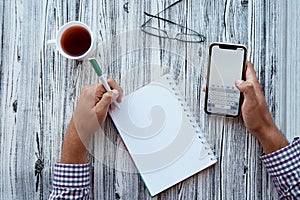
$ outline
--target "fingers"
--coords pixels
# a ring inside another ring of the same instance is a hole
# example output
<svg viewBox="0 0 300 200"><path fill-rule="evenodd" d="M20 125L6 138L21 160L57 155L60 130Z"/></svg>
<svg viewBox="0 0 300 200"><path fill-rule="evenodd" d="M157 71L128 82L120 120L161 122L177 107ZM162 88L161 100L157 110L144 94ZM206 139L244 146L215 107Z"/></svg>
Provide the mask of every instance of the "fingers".
<svg viewBox="0 0 300 200"><path fill-rule="evenodd" d="M110 78L107 80L107 81L110 86L112 89L116 89L118 91L119 95L117 99L116 98L117 102L119 102L120 104L121 100L121 99L123 95L123 91L121 87L119 85L114 79Z"/></svg>
<svg viewBox="0 0 300 200"><path fill-rule="evenodd" d="M106 113L111 103L116 100L116 101L120 103L123 94L123 90L115 80L111 78L110 77L107 81L109 85L112 89L112 91L107 92L102 83L98 84L95 95L97 100L96 103L96 110L100 112L104 112ZM114 108L114 105L112 105L112 108Z"/></svg>
<svg viewBox="0 0 300 200"><path fill-rule="evenodd" d="M95 105L94 109L96 114L98 118L98 120L101 125L103 124L107 114L107 112L112 102L116 100L119 96L119 94L118 90L115 89L109 92L104 93L100 101Z"/></svg>
<svg viewBox="0 0 300 200"><path fill-rule="evenodd" d="M245 98L250 100L253 99L253 101L256 97L256 95L253 83L252 83L248 81L245 81L239 80L235 82L236 87L244 94Z"/></svg>
<svg viewBox="0 0 300 200"><path fill-rule="evenodd" d="M111 78L110 77L107 81L112 90L117 90L119 95L118 94L118 98L115 100L120 103L123 95L123 90L115 80ZM95 95L95 105L99 102L103 95L107 92L102 83L98 83L96 88Z"/></svg>
<svg viewBox="0 0 300 200"><path fill-rule="evenodd" d="M254 83L255 84L259 84L256 74L256 72L254 68L254 66L251 62L247 61L246 64L246 81L249 81Z"/></svg>
<svg viewBox="0 0 300 200"><path fill-rule="evenodd" d="M255 91L256 91L257 97L261 99L265 99L264 94L263 94L261 86L257 78L256 73L254 67L254 66L251 62L247 62L246 65L246 81L253 83Z"/></svg>
<svg viewBox="0 0 300 200"><path fill-rule="evenodd" d="M256 74L254 67L254 66L251 62L247 61L246 64L245 73L246 77L246 81L248 81L259 85L259 83L257 79ZM201 89L203 90L201 91L206 92L206 88L207 90L206 86Z"/></svg>
<svg viewBox="0 0 300 200"><path fill-rule="evenodd" d="M112 90L112 91L114 95L112 102L114 102L118 99L116 98L119 98L119 91L115 89ZM111 106L111 109L115 109L116 105L113 103L109 106Z"/></svg>
<svg viewBox="0 0 300 200"><path fill-rule="evenodd" d="M119 98L120 94L118 90L116 89L111 90L113 91L106 92L102 95L101 99L96 103L95 108L97 113L103 112L102 111L106 113L107 112L109 107L112 103L114 101L118 98Z"/></svg>
<svg viewBox="0 0 300 200"><path fill-rule="evenodd" d="M121 97L122 99L123 92L122 88L118 85L114 79L110 78L107 81L112 90L112 91L107 92L105 88L102 83L84 86L83 91L82 89L81 100L82 104L89 107L89 108L94 110L94 113L96 113L98 120L100 124L103 124L107 114L107 112L110 106L113 110L115 106L111 103L114 101L121 102Z"/></svg>

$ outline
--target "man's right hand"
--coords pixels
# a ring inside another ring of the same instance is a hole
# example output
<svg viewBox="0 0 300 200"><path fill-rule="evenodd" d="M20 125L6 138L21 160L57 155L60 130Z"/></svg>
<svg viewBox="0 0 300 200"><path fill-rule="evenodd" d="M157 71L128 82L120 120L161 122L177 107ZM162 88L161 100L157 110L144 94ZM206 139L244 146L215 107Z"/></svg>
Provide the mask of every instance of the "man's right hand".
<svg viewBox="0 0 300 200"><path fill-rule="evenodd" d="M257 79L254 67L252 63L248 62L246 64L246 81L241 80L237 80L235 83L237 88L243 93L244 97L244 101L242 105L242 115L245 125L247 129L255 138L259 140L266 154L273 152L282 148L289 144L283 134L279 131L274 122L271 116L263 93L260 85Z"/></svg>

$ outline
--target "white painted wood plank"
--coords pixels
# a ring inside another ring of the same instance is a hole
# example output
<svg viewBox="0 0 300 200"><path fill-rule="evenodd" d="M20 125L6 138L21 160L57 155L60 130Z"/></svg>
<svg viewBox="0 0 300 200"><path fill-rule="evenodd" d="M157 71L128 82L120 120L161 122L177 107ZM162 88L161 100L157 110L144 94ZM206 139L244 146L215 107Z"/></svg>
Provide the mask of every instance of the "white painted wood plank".
<svg viewBox="0 0 300 200"><path fill-rule="evenodd" d="M26 198L34 199L35 193L35 180L33 167L35 160L35 130L38 130L39 123L30 123L32 120L38 122L37 117L37 100L36 96L38 87L33 87L38 83L36 73L35 62L31 59L27 59L28 51L24 51L37 44L34 39L34 34L32 38L28 38L29 34L25 34L35 27L29 23L28 28L23 25L23 17L32 13L24 13L23 6L28 7L20 2L14 2L4 3L3 22L3 31L1 67L3 70L3 79L1 79L1 87L4 87L0 95L4 97L1 101L1 110L4 115L1 118L1 147L5 147L1 153L1 161L3 168L1 166L1 191L1 198L15 199ZM31 52L31 57L36 52ZM24 62L26 60L29 62Z"/></svg>
<svg viewBox="0 0 300 200"><path fill-rule="evenodd" d="M244 154L237 154L232 152L245 152L245 129L240 120L236 119L232 120L219 117L205 115L203 110L204 94L201 94L201 89L195 91L199 93L195 99L200 99L200 107L195 109L200 113L199 119L202 125L205 129L208 139L215 150L219 160L214 169L210 169L205 172L200 174L198 178L198 191L206 191L197 193L199 199L226 199L234 197L236 199L244 199L246 187L244 184L245 180L244 161ZM222 3L212 2L205 2L189 1L190 7L193 8L200 4L200 9L191 9L191 13L189 13L189 19L188 24L194 29L207 36L207 41L203 44L198 45L198 48L188 48L190 54L197 50L198 56L198 71L201 71L202 75L198 84L204 86L207 63L208 48L210 43L219 41L224 42L247 44L247 23L248 11L247 7L241 5L239 1L227 1ZM210 182L213 184L208 184Z"/></svg>
<svg viewBox="0 0 300 200"><path fill-rule="evenodd" d="M278 6L277 2L269 1L259 2L253 1L250 9L248 21L249 30L248 34L250 51L249 58L254 64L258 78L263 90L270 110L273 117L277 115L278 108L276 106L278 99L276 99L276 82L278 74L276 73L277 65L277 55L275 54L277 46L277 36L275 33L277 26L277 15L279 6ZM254 199L260 196L264 197L268 199L277 198L276 194L272 190L273 186L267 174L265 169L257 158L261 155L262 151L256 140L252 137L248 137L248 167L249 171L247 175L247 199Z"/></svg>
<svg viewBox="0 0 300 200"><path fill-rule="evenodd" d="M300 62L299 55L299 48L300 43L299 36L299 30L298 26L300 25L299 17L297 13L300 6L300 3L297 1L287 1L285 2L280 2L279 19L279 25L277 33L279 38L279 43L277 51L279 59L279 63L278 71L280 75L278 79L278 86L279 88L278 97L280 100L279 108L280 114L277 121L280 126L282 131L286 134L287 138L291 141L295 136L299 136L299 113L300 107L297 101L299 97L299 88L300 82L298 77L299 71L298 67Z"/></svg>

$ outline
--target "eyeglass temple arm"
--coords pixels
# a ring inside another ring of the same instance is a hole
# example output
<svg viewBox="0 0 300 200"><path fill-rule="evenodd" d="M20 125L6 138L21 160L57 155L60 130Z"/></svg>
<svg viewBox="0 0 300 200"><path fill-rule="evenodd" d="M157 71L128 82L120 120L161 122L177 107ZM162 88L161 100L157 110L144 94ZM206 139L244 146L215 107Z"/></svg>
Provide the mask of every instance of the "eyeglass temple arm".
<svg viewBox="0 0 300 200"><path fill-rule="evenodd" d="M165 8L161 11L154 16L158 15L168 9L172 7L182 1L183 0L179 0L175 2Z"/></svg>
<svg viewBox="0 0 300 200"><path fill-rule="evenodd" d="M148 16L156 16L168 9L172 7L182 1L183 0L179 0L175 2L165 8L155 15L151 15L149 14ZM144 24L147 24L151 19L151 18L145 22L142 26L142 27L146 25ZM146 14L146 12L143 12L147 15L149 13Z"/></svg>
<svg viewBox="0 0 300 200"><path fill-rule="evenodd" d="M165 21L175 25L180 25L176 23L167 19L159 17L159 16L152 15L146 12L144 12L145 15L150 17Z"/></svg>
<svg viewBox="0 0 300 200"><path fill-rule="evenodd" d="M183 26L167 19L152 15L146 12L144 12L145 15L150 17L165 21L171 23L171 24L179 26L193 32L194 33L201 36L205 38L205 36L185 26ZM144 27L147 23L149 20L141 26L142 27Z"/></svg>

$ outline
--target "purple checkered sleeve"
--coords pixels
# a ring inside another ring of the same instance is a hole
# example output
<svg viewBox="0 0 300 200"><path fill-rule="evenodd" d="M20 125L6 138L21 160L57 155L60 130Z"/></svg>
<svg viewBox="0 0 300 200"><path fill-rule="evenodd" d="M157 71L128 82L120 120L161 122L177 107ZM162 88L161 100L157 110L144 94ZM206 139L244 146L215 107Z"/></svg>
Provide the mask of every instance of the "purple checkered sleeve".
<svg viewBox="0 0 300 200"><path fill-rule="evenodd" d="M261 156L261 159L272 178L280 199L300 199L300 139L296 138L293 143L288 146L270 154L265 155Z"/></svg>
<svg viewBox="0 0 300 200"><path fill-rule="evenodd" d="M89 163L85 164L63 164L57 163L55 165L53 183L52 182L53 187L52 191L49 197L49 199L90 199L90 165Z"/></svg>

